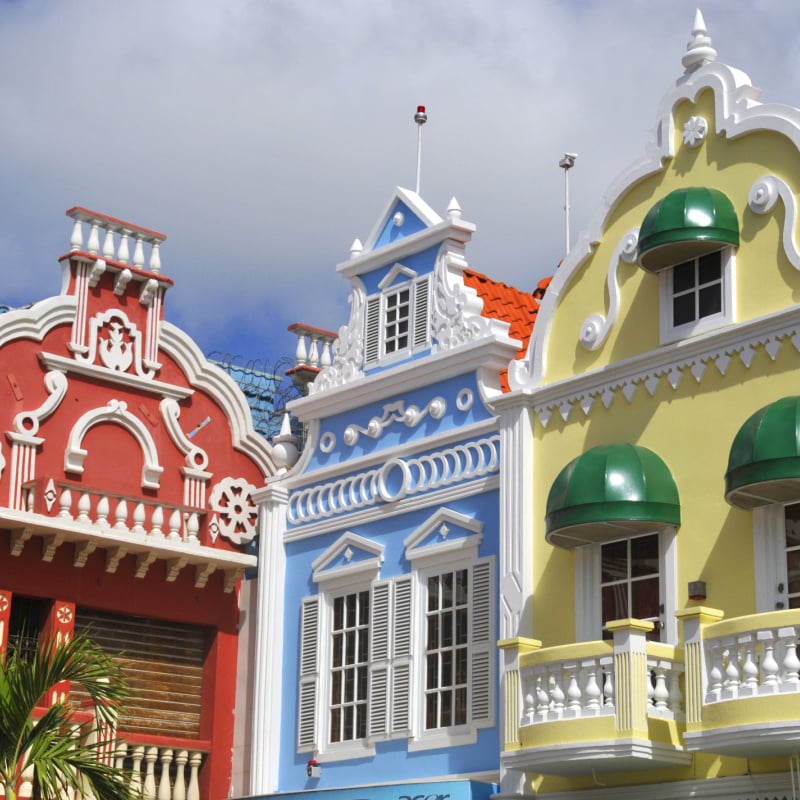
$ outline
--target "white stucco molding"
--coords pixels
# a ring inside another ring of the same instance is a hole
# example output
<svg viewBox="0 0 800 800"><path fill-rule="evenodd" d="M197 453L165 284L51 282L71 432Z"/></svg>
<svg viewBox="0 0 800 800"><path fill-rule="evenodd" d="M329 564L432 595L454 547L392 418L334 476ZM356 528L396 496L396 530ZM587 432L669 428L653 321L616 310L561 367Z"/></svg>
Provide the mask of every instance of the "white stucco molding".
<svg viewBox="0 0 800 800"><path fill-rule="evenodd" d="M64 469L67 473L82 474L84 470L83 463L89 451L82 449L83 441L90 428L98 424L107 422L121 426L134 436L142 452L143 460L141 486L147 489L158 489L163 468L159 465L156 445L144 423L127 410L127 405L124 401L112 400L106 406L88 411L78 419L69 434L65 451Z"/></svg>
<svg viewBox="0 0 800 800"><path fill-rule="evenodd" d="M71 325L75 314L77 305L75 297L56 296L38 302L27 308L12 309L0 316L0 348L12 341L22 338L30 339L41 342L50 330L58 326Z"/></svg>
<svg viewBox="0 0 800 800"><path fill-rule="evenodd" d="M184 455L186 465L193 469L206 470L209 460L206 451L194 444L178 423L181 412L180 406L173 398L164 398L160 404L160 412L166 428L174 445Z"/></svg>
<svg viewBox="0 0 800 800"><path fill-rule="evenodd" d="M547 367L545 357L553 317L562 294L579 272L602 238L610 217L618 201L641 181L660 171L674 155L677 141L673 111L677 103L687 100L694 103L702 90L712 89L715 100L715 133L724 135L730 140L758 130L774 131L785 136L800 150L800 110L780 104L763 104L759 102L760 90L754 87L746 73L718 62L711 62L685 75L662 99L658 112L654 138L643 157L631 164L609 187L597 213L556 273L543 299L526 357L512 363L509 368L509 382L512 389L530 389L539 385Z"/></svg>
<svg viewBox="0 0 800 800"><path fill-rule="evenodd" d="M762 215L771 212L780 198L783 202L785 210L785 216L782 231L782 242L785 253L789 261L796 270L800 270L800 252L795 234L797 223L797 205L792 191L786 182L773 175L766 175L754 183L750 190L748 197L748 206L754 213Z"/></svg>
<svg viewBox="0 0 800 800"><path fill-rule="evenodd" d="M22 411L15 416L12 424L17 434L35 437L38 433L41 422L53 413L63 400L67 389L67 379L63 372L54 370L47 373L44 378L44 383L48 393L48 398L37 408L30 411Z"/></svg>

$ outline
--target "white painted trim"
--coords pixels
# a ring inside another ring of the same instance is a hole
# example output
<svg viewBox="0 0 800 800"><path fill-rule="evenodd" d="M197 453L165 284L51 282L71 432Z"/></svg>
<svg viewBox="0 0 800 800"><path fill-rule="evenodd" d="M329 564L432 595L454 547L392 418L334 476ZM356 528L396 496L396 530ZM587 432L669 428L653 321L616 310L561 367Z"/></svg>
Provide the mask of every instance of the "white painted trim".
<svg viewBox="0 0 800 800"><path fill-rule="evenodd" d="M418 273L414 270L397 261L389 271L379 283L378 286L381 292L390 287L396 288L392 286L399 276L403 276L405 280L402 282L411 282L418 277Z"/></svg>
<svg viewBox="0 0 800 800"><path fill-rule="evenodd" d="M683 737L687 750L736 755L742 757L751 758L788 757L800 749L800 721L796 720L779 721L772 720L764 722L684 733Z"/></svg>
<svg viewBox="0 0 800 800"><path fill-rule="evenodd" d="M383 562L385 547L350 531L346 532L312 562L312 580L320 586L320 591L331 591L342 586L349 585L354 581L376 580ZM329 565L349 547L371 555L369 558L359 560L351 564L329 568Z"/></svg>
<svg viewBox="0 0 800 800"><path fill-rule="evenodd" d="M28 308L14 309L0 315L0 348L17 339L24 338L41 342L52 329L58 326L72 325L77 307L77 298L62 294L37 302ZM66 280L69 281L69 267L66 268ZM67 289L62 284L62 292Z"/></svg>
<svg viewBox="0 0 800 800"><path fill-rule="evenodd" d="M406 538L403 543L406 549L406 557L410 560L415 557L419 557L426 548L420 548L419 544L437 528L444 524L449 523L481 535L484 527L482 521L445 507L441 507ZM416 556L410 555L416 551Z"/></svg>
<svg viewBox="0 0 800 800"><path fill-rule="evenodd" d="M576 548L572 551L574 560L575 602L576 617L575 622L575 642L586 642L599 640L602 629L602 611L600 583L601 566L599 545L590 545Z"/></svg>
<svg viewBox="0 0 800 800"><path fill-rule="evenodd" d="M366 239L364 246L364 251L371 251L380 235L392 216L398 201L405 205L428 227L432 227L441 223L443 218L416 192L397 185L392 193L381 214Z"/></svg>
<svg viewBox="0 0 800 800"><path fill-rule="evenodd" d="M660 638L662 642L677 646L679 642L678 635L678 623L675 613L677 609L678 586L677 581L677 532L675 526L669 526L660 532L659 541L660 571L659 569L661 598L665 609L661 614L662 629Z"/></svg>
<svg viewBox="0 0 800 800"><path fill-rule="evenodd" d="M784 525L785 519L784 507L778 503L752 509L752 524L756 612L763 613L776 610L781 602L787 608L786 596L788 583ZM782 584L784 589L783 593L778 592L778 587Z"/></svg>

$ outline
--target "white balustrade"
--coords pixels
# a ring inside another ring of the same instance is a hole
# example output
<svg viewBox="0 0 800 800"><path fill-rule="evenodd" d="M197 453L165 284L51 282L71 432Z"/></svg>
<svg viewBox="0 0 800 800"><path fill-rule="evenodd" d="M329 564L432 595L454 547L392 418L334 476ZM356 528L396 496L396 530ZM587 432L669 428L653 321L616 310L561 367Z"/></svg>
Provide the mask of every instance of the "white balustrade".
<svg viewBox="0 0 800 800"><path fill-rule="evenodd" d="M80 251L122 264L128 264L131 259L131 239L133 239L133 249L132 266L138 269L146 269L157 274L161 272L160 245L167 237L160 233L77 206L67 213L74 221L70 242L71 252ZM150 257L148 262L145 256L145 244L150 246ZM84 224L89 228L88 239L84 242Z"/></svg>
<svg viewBox="0 0 800 800"><path fill-rule="evenodd" d="M655 657L648 655L647 664L649 679L647 691L648 697L648 715L671 719L681 719L683 711L683 698L680 684L680 680L684 670L683 662L671 659Z"/></svg>
<svg viewBox="0 0 800 800"><path fill-rule="evenodd" d="M703 641L707 680L704 700L706 704L746 697L750 697L800 691L800 660L797 653L798 641L798 628L794 626L775 626L755 629L734 635L715 637L711 636Z"/></svg>
<svg viewBox="0 0 800 800"><path fill-rule="evenodd" d="M295 357L297 366L302 366L320 369L331 365L333 360L332 347L338 336L334 333L297 323L289 327L289 330L295 333L297 337L297 343Z"/></svg>
<svg viewBox="0 0 800 800"><path fill-rule="evenodd" d="M199 779L199 771L205 756L203 751L189 749L121 742L115 756L115 765L130 770L130 784L134 794L148 800L200 800Z"/></svg>

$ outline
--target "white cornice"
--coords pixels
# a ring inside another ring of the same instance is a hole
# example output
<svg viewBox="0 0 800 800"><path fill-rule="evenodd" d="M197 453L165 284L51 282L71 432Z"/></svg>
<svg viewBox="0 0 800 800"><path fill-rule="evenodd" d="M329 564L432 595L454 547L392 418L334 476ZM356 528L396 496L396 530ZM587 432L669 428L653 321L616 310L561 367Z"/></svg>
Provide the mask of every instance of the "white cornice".
<svg viewBox="0 0 800 800"><path fill-rule="evenodd" d="M42 341L49 331L53 328L60 325L72 325L77 305L75 297L59 295L38 302L27 308L15 309L0 315L0 347L15 339L24 338Z"/></svg>
<svg viewBox="0 0 800 800"><path fill-rule="evenodd" d="M759 352L774 360L785 341L789 340L796 350L800 352L800 307L794 307L662 347L650 352L592 371L532 390L528 396L542 424L546 426L553 413L558 413L566 421L576 405L588 416L598 400L607 408L620 393L629 403L642 386L652 397L664 379L675 389L688 372L697 383L701 383L709 366L714 366L720 375L726 375L731 360L737 356L748 369Z"/></svg>
<svg viewBox="0 0 800 800"><path fill-rule="evenodd" d="M400 393L404 393L461 375L477 371L500 373L507 365L519 345L514 339L499 340L492 337L470 342L458 348L442 350L381 372L373 372L343 385L330 388L316 394L293 401L287 408L301 421L308 421L316 417L326 417L348 411L368 403L378 402Z"/></svg>

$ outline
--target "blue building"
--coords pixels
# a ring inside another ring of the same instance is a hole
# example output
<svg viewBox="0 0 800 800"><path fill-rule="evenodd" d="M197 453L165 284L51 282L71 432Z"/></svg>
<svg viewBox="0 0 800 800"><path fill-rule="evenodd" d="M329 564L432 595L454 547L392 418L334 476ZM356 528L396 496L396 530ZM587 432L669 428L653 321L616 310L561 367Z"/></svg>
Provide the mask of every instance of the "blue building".
<svg viewBox="0 0 800 800"><path fill-rule="evenodd" d="M514 465L527 464L529 412L518 402L503 406L507 364L525 349L538 306L537 298L492 281L468 268L464 251L475 230L452 200L443 219L413 191L396 189L364 246L355 241L350 259L336 268L350 284L350 321L340 330L332 364L321 369L307 396L291 403L291 412L307 426L308 440L298 463L256 495L261 508L259 595L255 653L251 795L324 793L327 799L483 798L498 790L500 738L498 639L516 636L525 611L521 599L530 595L521 579L526 544L518 540L527 503L521 498L524 475L501 478Z"/></svg>

